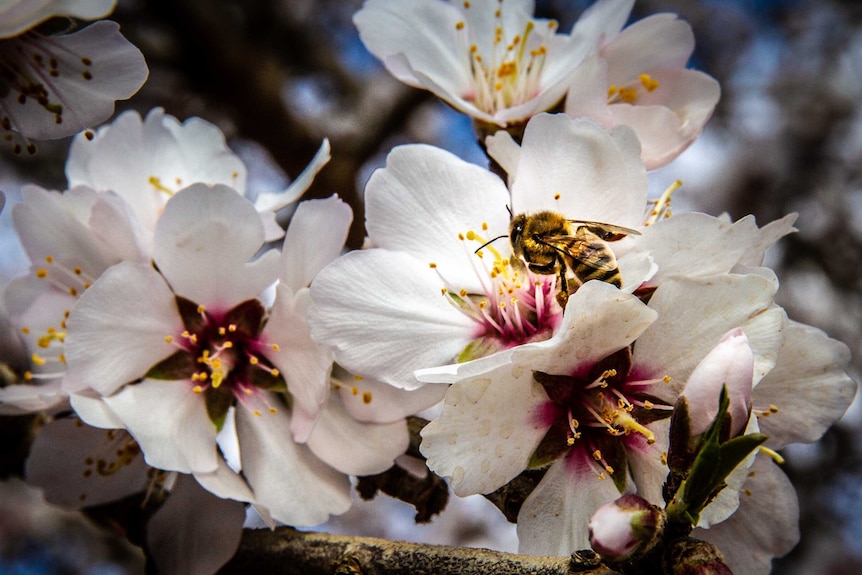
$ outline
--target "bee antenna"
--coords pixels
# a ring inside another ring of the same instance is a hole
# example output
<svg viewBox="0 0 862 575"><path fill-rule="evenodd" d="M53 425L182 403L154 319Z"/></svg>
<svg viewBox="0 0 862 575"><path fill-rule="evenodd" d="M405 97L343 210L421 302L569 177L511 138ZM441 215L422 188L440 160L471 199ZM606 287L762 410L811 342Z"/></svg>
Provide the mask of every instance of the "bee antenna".
<svg viewBox="0 0 862 575"><path fill-rule="evenodd" d="M502 235L498 236L486 242L474 251L474 255L476 253L490 244L500 239L508 237L505 233Z"/></svg>
<svg viewBox="0 0 862 575"><path fill-rule="evenodd" d="M508 212L510 216L510 220L513 216L513 213L511 207L508 205L506 205L507 212Z"/></svg>

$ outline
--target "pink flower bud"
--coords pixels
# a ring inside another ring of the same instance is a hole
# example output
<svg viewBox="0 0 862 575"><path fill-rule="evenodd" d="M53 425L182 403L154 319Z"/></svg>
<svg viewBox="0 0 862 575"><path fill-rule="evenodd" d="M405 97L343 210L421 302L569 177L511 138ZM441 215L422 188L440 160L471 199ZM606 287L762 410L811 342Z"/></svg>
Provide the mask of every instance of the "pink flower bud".
<svg viewBox="0 0 862 575"><path fill-rule="evenodd" d="M687 400L691 425L691 433L695 436L705 432L717 414L719 397L722 386L727 386L730 401L729 408L731 419L731 436L736 436L745 429L749 415L753 379L754 359L747 337L741 328L735 328L725 334L719 342L694 369L683 391L683 395Z"/></svg>
<svg viewBox="0 0 862 575"><path fill-rule="evenodd" d="M619 559L626 558L639 551L646 552L661 535L665 520L663 511L640 497L632 494L626 494L614 501L600 506L593 515L589 523L589 534L591 547L605 559Z"/></svg>

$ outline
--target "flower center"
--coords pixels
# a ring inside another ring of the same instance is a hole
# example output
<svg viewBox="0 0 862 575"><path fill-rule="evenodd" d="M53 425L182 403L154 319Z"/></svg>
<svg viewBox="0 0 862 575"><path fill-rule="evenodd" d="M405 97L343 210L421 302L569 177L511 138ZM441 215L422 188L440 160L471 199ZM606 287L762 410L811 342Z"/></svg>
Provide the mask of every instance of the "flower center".
<svg viewBox="0 0 862 575"><path fill-rule="evenodd" d="M504 0L500 0L494 15L495 27L491 46L481 46L477 41L477 30L472 30L463 20L456 23L460 42L472 76L473 92L464 98L474 101L478 108L490 114L499 110L515 106L531 99L539 91L541 75L545 62L547 51L544 41L547 35L554 35L558 23L550 21L543 35L539 32L545 26L536 27L536 21L528 19L523 29L508 38L503 23ZM463 3L465 13L472 9L469 1Z"/></svg>
<svg viewBox="0 0 862 575"><path fill-rule="evenodd" d="M264 391L287 392L285 380L263 352L279 352L279 345L263 342L259 336L264 324L264 308L258 300L248 300L222 314L210 313L203 307L177 295L176 301L186 329L176 337L168 335L165 340L178 346L180 350L150 369L146 377L155 379L186 380L190 382L195 393L204 394L210 419L220 428L230 407L237 401L256 415L277 412L277 407L271 404Z"/></svg>
<svg viewBox="0 0 862 575"><path fill-rule="evenodd" d="M437 272L444 284L441 292L453 306L472 320L476 326L474 339L457 357L457 362L464 362L527 343L550 338L559 324L563 312L555 297L557 277L533 274L517 259L506 258L480 235L471 230L464 234L459 234L459 238L471 252L471 263L483 287L482 293L474 293L449 283L434 262L429 266ZM487 225L483 223L483 230L487 231ZM487 258L485 250L493 256ZM476 250L473 245L482 247Z"/></svg>
<svg viewBox="0 0 862 575"><path fill-rule="evenodd" d="M646 73L639 75L637 79L622 85L611 85L608 89L608 104L617 104L621 103L632 104L636 103L642 93L650 93L659 87L659 82Z"/></svg>
<svg viewBox="0 0 862 575"><path fill-rule="evenodd" d="M652 385L669 379L638 380L631 377L631 354L628 347L605 358L593 366L572 375L554 375L534 371L534 379L543 386L551 401L543 408L542 419L550 422L550 429L533 456L532 466L545 465L571 451L579 452L582 457L593 462L596 473L603 478L611 476L621 489L625 486L627 463L625 450L655 443L655 435L648 427L650 423L670 416L673 408L647 393Z"/></svg>

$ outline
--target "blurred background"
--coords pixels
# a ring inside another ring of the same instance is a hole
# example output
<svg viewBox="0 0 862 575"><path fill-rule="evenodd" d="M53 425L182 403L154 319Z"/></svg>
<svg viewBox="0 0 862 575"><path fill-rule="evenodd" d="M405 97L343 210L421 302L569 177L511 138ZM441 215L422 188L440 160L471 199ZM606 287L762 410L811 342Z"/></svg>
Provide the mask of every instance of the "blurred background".
<svg viewBox="0 0 862 575"><path fill-rule="evenodd" d="M649 176L656 195L677 177L685 184L674 196L674 210L729 214L734 220L753 213L761 225L796 211L798 233L784 239L767 254L781 281L778 301L794 319L819 327L851 347L851 374L858 382L862 373L862 53L862 1L842 0L637 0L632 20L663 11L676 12L693 26L698 46L690 65L719 79L723 96L702 137L676 161ZM149 80L134 98L118 104L118 111L133 108L144 114L157 105L181 120L197 115L221 127L231 147L249 165L251 190L274 191L300 173L326 136L331 140L333 158L305 198L338 194L353 206L356 220L348 244L358 248L363 238L362 187L393 146L411 142L429 142L479 164L487 163L472 134L470 121L424 92L408 88L391 78L361 44L350 19L361 0L120 0L112 18L121 24L123 34L143 51L150 68ZM126 574L145 570L138 550L77 514L53 510L18 479L27 448L29 418L0 418L0 574L48 573ZM802 541L791 554L775 563L774 573L839 575L862 573L862 415L857 400L842 420L818 444L787 449L785 469L800 493ZM362 503L324 528L336 532L515 550L514 530L496 509L482 498L456 501L431 525L415 526L411 507L381 496L371 504ZM62 190L69 139L41 143L35 157L19 157L0 146L0 187L7 195L7 205L0 217L0 288L29 266L12 229L9 211L27 182ZM537 0L537 16L554 18L568 31L588 2L579 0ZM27 368L13 333L0 313L0 359L15 371Z"/></svg>

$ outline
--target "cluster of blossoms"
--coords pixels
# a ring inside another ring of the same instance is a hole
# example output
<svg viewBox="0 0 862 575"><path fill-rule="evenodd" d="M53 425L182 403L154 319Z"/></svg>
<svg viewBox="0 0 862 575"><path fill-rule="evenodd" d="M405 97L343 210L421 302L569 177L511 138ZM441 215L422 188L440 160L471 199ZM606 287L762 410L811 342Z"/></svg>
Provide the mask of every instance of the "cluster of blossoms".
<svg viewBox="0 0 862 575"><path fill-rule="evenodd" d="M606 506L627 493L668 509L668 476L674 469L673 420L683 404L691 437L708 436L723 387L730 396L730 436L763 433L767 441L727 475L725 485L698 511L692 536L714 543L735 573L763 573L798 541L796 495L774 458L789 443L814 441L845 412L857 388L846 372L848 349L819 331L789 319L774 301L779 281L763 263L765 251L793 229L795 215L758 227L750 216L737 221L697 213L669 214L671 188L659 198L648 198L648 171L672 161L699 135L719 99L715 80L685 67L695 45L690 27L671 14L656 15L623 28L635 0L598 0L566 35L552 22L533 19L529 0L369 0L354 19L364 43L398 79L430 91L473 119L494 172L429 145L398 146L365 186L367 247L341 255L352 213L338 197L299 202L285 233L275 214L298 200L330 156L326 141L306 171L284 192L248 194L245 167L215 127L197 118L181 123L156 108L143 119L132 111L74 138L66 167L68 189L61 193L29 185L11 216L33 266L6 289L5 304L30 352L33 366L21 384L0 389L0 413L46 412L50 417L31 448L26 477L56 503L81 508L140 493L167 498L148 523L149 547L163 572L213 573L235 552L248 505L269 524L316 525L351 505L349 477L382 473L406 452L409 440L405 418L443 401L421 436L420 450L431 471L448 478L456 495L491 494L530 470L543 475L516 515L521 553L564 556L591 544L608 555L637 547L614 526L628 521ZM187 533L207 555L188 554L171 533L189 524L178 519L202 510L208 515ZM8 110L2 125L29 138L45 135ZM41 13L2 32L9 38L45 18ZM24 100L52 110L51 87L42 103L23 87ZM76 131L102 119L83 115ZM130 86L119 82L111 102ZM739 539L740 526L757 537Z"/></svg>

